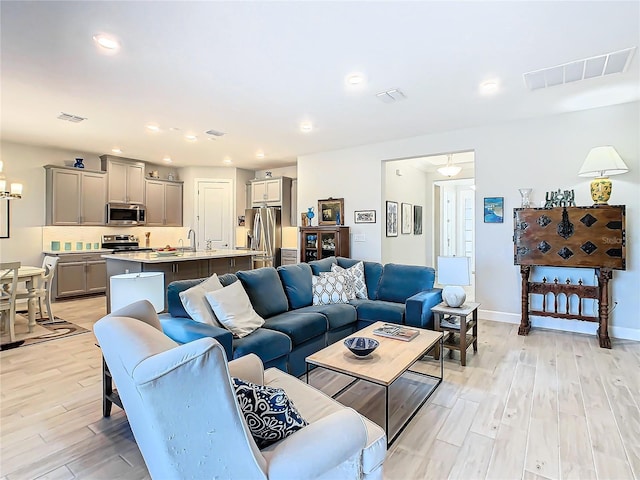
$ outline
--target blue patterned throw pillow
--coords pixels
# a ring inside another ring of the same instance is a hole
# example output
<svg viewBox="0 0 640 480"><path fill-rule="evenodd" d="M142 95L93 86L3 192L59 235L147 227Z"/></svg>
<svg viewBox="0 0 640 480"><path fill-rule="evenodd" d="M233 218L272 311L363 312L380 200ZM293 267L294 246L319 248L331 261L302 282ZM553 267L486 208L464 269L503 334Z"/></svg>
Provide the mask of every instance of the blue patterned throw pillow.
<svg viewBox="0 0 640 480"><path fill-rule="evenodd" d="M291 401L286 395L283 389L259 385L232 377L232 381L238 402L247 424L259 448L263 448L285 438L308 424L301 416Z"/></svg>

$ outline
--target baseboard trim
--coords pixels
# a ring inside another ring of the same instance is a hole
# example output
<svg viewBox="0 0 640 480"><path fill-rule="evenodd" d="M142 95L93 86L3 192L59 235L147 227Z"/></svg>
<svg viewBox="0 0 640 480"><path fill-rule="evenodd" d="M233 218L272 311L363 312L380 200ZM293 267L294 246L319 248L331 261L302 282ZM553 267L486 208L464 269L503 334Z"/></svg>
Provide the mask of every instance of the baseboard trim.
<svg viewBox="0 0 640 480"><path fill-rule="evenodd" d="M593 322L586 322L574 320L555 319L550 317L541 317L531 316L531 323L533 328L543 328L570 332L575 333L581 333L595 335L598 327L597 323ZM516 324L520 324L521 315L512 313L479 309L479 318L504 323ZM640 329L635 329L624 327L618 327L610 325L609 330L610 337L629 340L640 341Z"/></svg>

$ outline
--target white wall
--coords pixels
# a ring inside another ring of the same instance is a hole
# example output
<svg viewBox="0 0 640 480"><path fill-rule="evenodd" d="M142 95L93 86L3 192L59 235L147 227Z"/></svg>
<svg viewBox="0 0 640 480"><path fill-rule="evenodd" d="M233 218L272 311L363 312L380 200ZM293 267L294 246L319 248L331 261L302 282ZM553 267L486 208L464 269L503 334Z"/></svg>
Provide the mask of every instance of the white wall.
<svg viewBox="0 0 640 480"><path fill-rule="evenodd" d="M272 177L282 177L297 178L297 165L292 166L280 167L270 169L258 170L255 171L255 178L261 179L266 177L266 172L268 171L272 172Z"/></svg>
<svg viewBox="0 0 640 480"><path fill-rule="evenodd" d="M382 237L382 251L381 258L384 263L391 262L416 265L426 265L427 252L431 243L430 239L431 231L428 225L424 225L425 215L425 209L429 209L432 202L429 197L430 190L428 182L428 174L409 165L404 161L390 161L384 163L384 201L394 201L398 203L398 237ZM412 205L421 205L423 209L423 235L406 234L402 234L402 203L407 203ZM378 220L384 223L386 216L384 210ZM349 225L353 224L353 217L344 220L350 220ZM402 174L397 176L397 171Z"/></svg>
<svg viewBox="0 0 640 480"><path fill-rule="evenodd" d="M367 242L352 244L352 257L380 261L383 253L381 240L384 235L383 199L381 194L383 161L452 151L475 150L476 200L476 281L476 298L482 305L484 318L520 321L520 270L513 264L512 224L509 212L520 204L518 188L531 187L535 204L544 199L544 192L559 188L575 190L577 205L590 205L589 180L578 177L577 173L590 148L599 145L614 145L630 169L630 173L613 177L613 193L610 204L627 204L627 271L616 271L611 286L612 298L619 303L613 312L610 333L615 336L640 339L640 326L636 320L640 308L640 297L637 293L640 279L640 230L637 225L640 214L640 149L638 132L640 128L640 102L626 104L504 124L460 130L299 157L298 169L298 207L316 204L318 198L345 197L346 218L352 218L354 210L376 208L379 214L377 224L364 227L354 225L359 231L366 230ZM506 219L504 224L483 224L482 201L485 196L504 196ZM574 321L554 320L554 328L571 329Z"/></svg>

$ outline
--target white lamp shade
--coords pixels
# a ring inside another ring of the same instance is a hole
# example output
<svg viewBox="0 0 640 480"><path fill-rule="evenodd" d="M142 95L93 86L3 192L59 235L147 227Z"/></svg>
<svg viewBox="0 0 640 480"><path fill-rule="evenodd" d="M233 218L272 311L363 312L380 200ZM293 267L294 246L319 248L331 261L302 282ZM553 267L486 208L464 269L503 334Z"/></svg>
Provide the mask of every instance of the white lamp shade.
<svg viewBox="0 0 640 480"><path fill-rule="evenodd" d="M140 300L148 300L154 307L157 312L162 312L164 309L165 296L164 291L164 273L160 272L143 272L139 273L133 273L116 275L110 276L110 307L112 312Z"/></svg>
<svg viewBox="0 0 640 480"><path fill-rule="evenodd" d="M470 285L469 261L468 257L451 257L439 256L437 259L437 271L438 283L442 285L450 285L463 286Z"/></svg>
<svg viewBox="0 0 640 480"><path fill-rule="evenodd" d="M628 172L628 168L614 147L610 146L602 146L592 148L586 158L577 176L586 177L598 177L621 174Z"/></svg>

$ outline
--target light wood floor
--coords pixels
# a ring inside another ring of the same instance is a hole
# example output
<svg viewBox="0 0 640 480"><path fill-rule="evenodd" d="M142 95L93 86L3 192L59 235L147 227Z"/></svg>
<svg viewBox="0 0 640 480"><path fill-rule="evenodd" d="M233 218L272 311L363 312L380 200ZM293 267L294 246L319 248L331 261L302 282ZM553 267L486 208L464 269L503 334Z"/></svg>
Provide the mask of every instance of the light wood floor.
<svg viewBox="0 0 640 480"><path fill-rule="evenodd" d="M457 361L446 359L444 382L389 451L385 466L386 479L554 479L575 478L640 479L640 343L613 339L613 350L599 349L595 337L535 329L526 337L517 336L517 326L480 320L478 355L470 354L464 369ZM111 418L101 418L101 358L92 333L0 352L0 480L45 478L50 479L127 479L150 478L122 411L115 406ZM54 303L54 310L57 316L88 328L104 314L105 297ZM348 393L340 400L353 405L372 419L381 418L382 398L378 388L362 384L359 391ZM391 394L392 410L407 410L421 388L417 382L407 378ZM329 389L340 380L318 371L313 383Z"/></svg>

